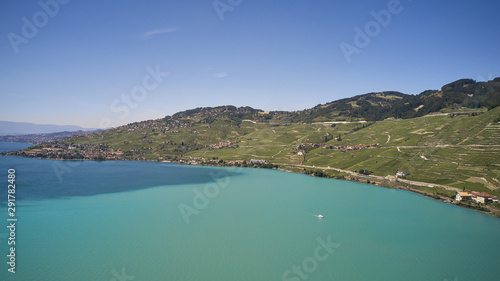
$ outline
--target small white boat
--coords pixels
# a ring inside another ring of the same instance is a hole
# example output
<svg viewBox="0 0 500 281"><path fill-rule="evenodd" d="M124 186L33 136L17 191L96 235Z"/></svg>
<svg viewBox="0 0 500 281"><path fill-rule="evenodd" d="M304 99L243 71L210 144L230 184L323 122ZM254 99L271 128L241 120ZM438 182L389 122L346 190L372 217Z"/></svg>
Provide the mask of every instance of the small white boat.
<svg viewBox="0 0 500 281"><path fill-rule="evenodd" d="M316 216L319 218L324 218L324 216L320 214Z"/></svg>

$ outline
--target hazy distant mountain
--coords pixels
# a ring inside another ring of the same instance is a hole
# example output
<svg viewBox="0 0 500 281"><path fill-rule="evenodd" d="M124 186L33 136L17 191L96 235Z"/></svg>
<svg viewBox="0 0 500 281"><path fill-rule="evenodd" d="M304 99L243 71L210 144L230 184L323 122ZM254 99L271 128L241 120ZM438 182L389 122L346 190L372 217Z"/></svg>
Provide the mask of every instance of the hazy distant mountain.
<svg viewBox="0 0 500 281"><path fill-rule="evenodd" d="M95 130L93 129L89 129L78 126L72 125L64 125L42 124L37 124L22 122L0 121L0 136L11 135L37 134L44 133L64 132L65 131L71 132L76 131L82 131Z"/></svg>
<svg viewBox="0 0 500 281"><path fill-rule="evenodd" d="M36 144L54 141L67 138L78 135L84 135L96 132L99 130L88 131L84 131L81 130L77 131L68 132L70 131L48 133L31 134L15 135L8 135L0 136L0 142L10 142L29 143Z"/></svg>

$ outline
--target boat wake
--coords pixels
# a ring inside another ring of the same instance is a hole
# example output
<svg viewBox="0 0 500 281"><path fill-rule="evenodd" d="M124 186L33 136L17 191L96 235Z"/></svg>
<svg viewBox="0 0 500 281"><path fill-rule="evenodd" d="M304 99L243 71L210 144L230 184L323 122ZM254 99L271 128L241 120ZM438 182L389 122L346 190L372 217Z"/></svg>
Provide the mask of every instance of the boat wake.
<svg viewBox="0 0 500 281"><path fill-rule="evenodd" d="M309 213L309 215L319 218L324 218L324 215L320 214L315 214Z"/></svg>

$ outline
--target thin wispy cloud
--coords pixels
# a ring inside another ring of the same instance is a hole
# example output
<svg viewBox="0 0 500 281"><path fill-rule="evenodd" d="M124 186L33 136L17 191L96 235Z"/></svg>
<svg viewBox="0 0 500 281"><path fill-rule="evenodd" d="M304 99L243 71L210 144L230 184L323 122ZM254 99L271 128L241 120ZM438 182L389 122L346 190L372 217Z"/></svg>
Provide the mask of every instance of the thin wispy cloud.
<svg viewBox="0 0 500 281"><path fill-rule="evenodd" d="M220 72L218 73L214 73L213 76L217 78L222 78L227 77L228 73L227 75L227 72Z"/></svg>
<svg viewBox="0 0 500 281"><path fill-rule="evenodd" d="M176 32L179 29L177 28L165 28L163 29L157 29L149 31L144 33L144 37L147 38L151 37L151 36L159 34L168 33Z"/></svg>

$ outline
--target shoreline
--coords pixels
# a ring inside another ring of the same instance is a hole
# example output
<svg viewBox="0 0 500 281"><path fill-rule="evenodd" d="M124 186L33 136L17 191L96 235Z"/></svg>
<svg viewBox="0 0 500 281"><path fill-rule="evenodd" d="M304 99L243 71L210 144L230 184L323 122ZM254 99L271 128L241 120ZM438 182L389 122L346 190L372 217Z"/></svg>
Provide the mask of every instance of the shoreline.
<svg viewBox="0 0 500 281"><path fill-rule="evenodd" d="M442 185L430 183L406 180L407 179L398 179L391 181L382 176L364 175L352 171L331 167L324 167L295 164L288 164L280 163L274 164L270 163L265 165L273 167L255 165L251 166L244 166L248 168L271 169L292 173L308 175L314 177L318 177L341 180L360 183L394 189L404 190L424 196L445 203L477 211L495 217L500 218L500 209L489 205L482 206L478 205L465 204L450 197L438 192L432 193L415 188L415 187L420 186L446 190L451 191L457 191L460 189ZM27 157L19 155L6 155L4 151L0 156L10 156L35 159L46 160L73 161L93 161L97 162L112 161L130 161L147 162L170 163L189 166L235 167L242 167L240 166L224 163L199 163L195 164L191 163L183 163L179 161L165 160L145 160L123 159L105 160L83 159L63 159L35 157ZM349 175L347 176L335 177L324 174L319 176L312 173L313 168L315 170L330 170ZM293 168L297 169L302 169L302 172L293 171ZM484 211L479 208L487 208L489 212ZM309 170L310 174L305 173ZM401 183L407 184L405 186ZM184 161L183 159L178 159Z"/></svg>
<svg viewBox="0 0 500 281"><path fill-rule="evenodd" d="M384 177L378 176L369 176L356 173L352 171L329 167L324 167L288 164L288 166L305 167L312 169L327 170L332 170L344 172L350 174L350 176L341 180L379 186L391 189L396 189L403 190L418 194L438 201L473 210L495 217L500 218L500 209L489 205L485 205L481 206L476 204L475 205L467 204L457 201L453 198L439 192L431 193L414 187L423 186L451 191L452 190L461 190L456 188L435 184L415 181L411 181L404 179L396 179L396 181L392 181L388 180ZM314 174L310 174L310 176L317 177L322 177L335 179L339 179L325 176L315 176ZM287 172L296 173L296 172L285 169L279 169ZM489 210L489 212L481 210L481 208L485 208ZM414 185L416 183L419 185Z"/></svg>

